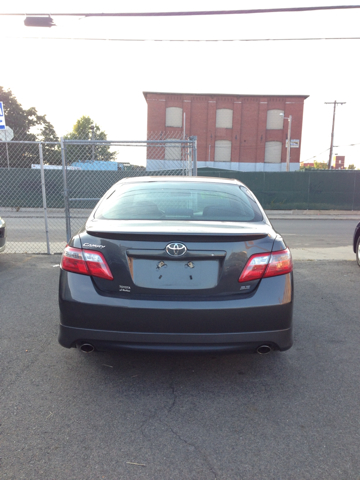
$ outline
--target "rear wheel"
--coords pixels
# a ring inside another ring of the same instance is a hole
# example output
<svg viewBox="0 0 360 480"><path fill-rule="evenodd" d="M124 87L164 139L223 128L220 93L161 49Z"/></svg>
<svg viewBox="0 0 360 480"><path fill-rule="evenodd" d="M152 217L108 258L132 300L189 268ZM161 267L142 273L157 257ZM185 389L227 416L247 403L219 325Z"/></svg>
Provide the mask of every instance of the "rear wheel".
<svg viewBox="0 0 360 480"><path fill-rule="evenodd" d="M357 238L356 249L356 259L359 266L360 268L360 235L358 239Z"/></svg>

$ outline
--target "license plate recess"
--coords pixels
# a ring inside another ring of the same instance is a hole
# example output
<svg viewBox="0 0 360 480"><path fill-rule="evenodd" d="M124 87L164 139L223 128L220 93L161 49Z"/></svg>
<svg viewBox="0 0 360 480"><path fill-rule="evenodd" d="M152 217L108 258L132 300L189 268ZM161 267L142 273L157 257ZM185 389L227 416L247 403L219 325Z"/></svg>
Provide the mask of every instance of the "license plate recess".
<svg viewBox="0 0 360 480"><path fill-rule="evenodd" d="M144 259L134 258L132 264L132 274L134 284L140 287L156 289L182 289L186 290L195 289L208 289L213 288L217 285L219 270L219 262L217 259L211 260L169 260Z"/></svg>

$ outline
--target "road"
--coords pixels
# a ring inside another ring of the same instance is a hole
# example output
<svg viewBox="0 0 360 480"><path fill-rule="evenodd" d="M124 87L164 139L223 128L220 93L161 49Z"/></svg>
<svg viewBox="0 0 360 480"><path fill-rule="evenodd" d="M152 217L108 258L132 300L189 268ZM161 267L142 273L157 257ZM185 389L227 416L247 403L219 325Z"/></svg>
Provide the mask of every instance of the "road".
<svg viewBox="0 0 360 480"><path fill-rule="evenodd" d="M0 255L1 308L0 314L1 335L0 339L1 373L0 406L1 457L0 478L4 480L76 480L80 478L114 480L212 480L325 480L358 480L360 476L359 436L360 426L360 374L357 355L360 334L359 311L359 292L360 270L355 261L311 261L295 260L295 344L288 352L265 355L157 355L128 353L98 353L87 355L75 350L63 349L57 342L58 319L57 290L59 256ZM284 237L297 248L297 227L284 223ZM346 244L352 226L342 223L344 232L340 243ZM325 236L329 227L318 227ZM303 238L312 238L310 230Z"/></svg>
<svg viewBox="0 0 360 480"><path fill-rule="evenodd" d="M35 216L30 213L26 215L19 212L18 216L13 214L6 216L3 213L3 218L6 219L7 231L7 247L6 251L9 253L47 253L46 231L44 218L38 214ZM50 245L50 253L61 253L66 244L66 224L65 217L62 215L49 215L48 220L48 233ZM87 217L79 215L73 218L71 223L73 233L85 222Z"/></svg>
<svg viewBox="0 0 360 480"><path fill-rule="evenodd" d="M354 229L360 218L356 220L334 219L310 220L298 219L290 216L290 218L272 220L275 229L282 234L287 244L291 248L294 259L326 259L351 260L353 256L352 247L352 240ZM47 253L44 219L40 217L28 216L6 217L8 236L7 253ZM66 243L66 232L65 217L59 216L49 216L49 229L50 253L61 253ZM87 218L78 213L72 221L72 232L76 231Z"/></svg>
<svg viewBox="0 0 360 480"><path fill-rule="evenodd" d="M325 248L331 248L341 246L346 246L351 245L355 228L360 219L356 220L308 220L286 219L281 220L277 219L271 221L274 227L284 238L290 249L316 247Z"/></svg>
<svg viewBox="0 0 360 480"><path fill-rule="evenodd" d="M300 220L294 219L278 220L271 220L274 227L284 238L292 253L293 259L298 260L345 260L352 261L355 257L352 244L355 227L359 220L344 220L340 219L332 220Z"/></svg>

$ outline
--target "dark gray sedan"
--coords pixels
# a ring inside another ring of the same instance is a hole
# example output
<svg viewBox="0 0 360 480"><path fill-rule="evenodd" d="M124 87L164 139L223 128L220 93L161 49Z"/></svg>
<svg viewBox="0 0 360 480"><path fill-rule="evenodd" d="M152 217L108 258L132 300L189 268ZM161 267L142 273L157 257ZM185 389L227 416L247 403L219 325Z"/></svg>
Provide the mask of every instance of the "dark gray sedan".
<svg viewBox="0 0 360 480"><path fill-rule="evenodd" d="M4 251L5 250L6 238L6 224L4 220L0 217L0 253Z"/></svg>
<svg viewBox="0 0 360 480"><path fill-rule="evenodd" d="M353 243L353 249L356 255L356 259L359 266L360 266L360 223L358 223L356 227L354 232Z"/></svg>
<svg viewBox="0 0 360 480"><path fill-rule="evenodd" d="M246 186L237 180L197 177L140 177L121 180L110 189L99 202L82 228L74 235L62 255L59 290L60 322L59 343L66 348L77 347L86 352L108 349L132 349L152 351L215 352L250 351L266 354L272 350L287 350L292 346L293 271L291 255L281 236L275 232L256 198Z"/></svg>

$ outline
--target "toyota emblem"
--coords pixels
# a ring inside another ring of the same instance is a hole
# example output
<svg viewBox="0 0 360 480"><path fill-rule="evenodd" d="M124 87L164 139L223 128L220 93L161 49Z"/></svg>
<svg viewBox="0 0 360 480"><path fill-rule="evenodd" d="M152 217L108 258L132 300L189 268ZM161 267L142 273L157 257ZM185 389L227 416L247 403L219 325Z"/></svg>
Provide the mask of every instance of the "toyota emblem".
<svg viewBox="0 0 360 480"><path fill-rule="evenodd" d="M185 254L187 250L187 248L184 244L180 243L171 243L166 246L166 251L168 255L173 256L181 256Z"/></svg>

